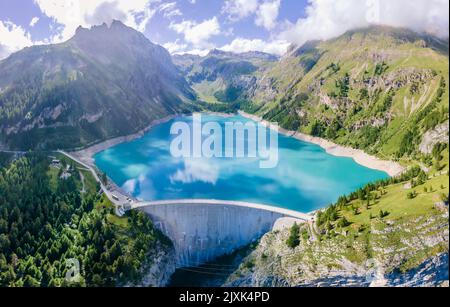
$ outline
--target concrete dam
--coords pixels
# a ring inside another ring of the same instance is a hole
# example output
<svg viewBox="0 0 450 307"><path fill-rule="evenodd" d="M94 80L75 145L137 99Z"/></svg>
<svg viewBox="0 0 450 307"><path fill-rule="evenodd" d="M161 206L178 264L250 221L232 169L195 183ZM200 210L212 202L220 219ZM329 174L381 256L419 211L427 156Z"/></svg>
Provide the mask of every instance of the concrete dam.
<svg viewBox="0 0 450 307"><path fill-rule="evenodd" d="M211 200L173 200L175 201L143 202L133 204L132 209L141 210L150 216L156 225L165 235L171 239L174 245L177 257L177 267L183 267L196 266L213 260L218 257L228 254L255 241L271 230L278 219L288 217L302 222L311 220L312 216L281 208L242 202Z"/></svg>
<svg viewBox="0 0 450 307"><path fill-rule="evenodd" d="M144 202L136 200L130 204L131 209L143 211L151 217L156 227L172 240L177 256L177 267L183 267L196 266L213 260L218 257L228 254L255 241L271 230L279 219L286 218L299 222L310 221L313 216L295 211L272 206L236 201L232 201L196 199ZM93 166L74 155L63 151L57 151L91 171L106 197L118 208L123 208L123 205L129 202L129 197L119 189L111 191L103 184Z"/></svg>

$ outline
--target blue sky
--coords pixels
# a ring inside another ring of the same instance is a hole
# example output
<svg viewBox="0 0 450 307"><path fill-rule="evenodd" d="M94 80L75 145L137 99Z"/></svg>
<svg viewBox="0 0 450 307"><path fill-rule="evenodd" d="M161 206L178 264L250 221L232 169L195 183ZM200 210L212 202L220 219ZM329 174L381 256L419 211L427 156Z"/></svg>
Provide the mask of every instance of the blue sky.
<svg viewBox="0 0 450 307"><path fill-rule="evenodd" d="M439 36L448 37L448 0L320 0L0 0L0 59L15 51L27 46L38 44L58 43L69 39L79 25L86 27L117 19L142 32L151 40L166 47L172 53L190 53L205 54L209 49L216 48L236 52L254 50L283 54L291 43L301 44L310 39L327 39L341 34L350 29L371 24L385 24L412 28L413 30L430 32Z"/></svg>

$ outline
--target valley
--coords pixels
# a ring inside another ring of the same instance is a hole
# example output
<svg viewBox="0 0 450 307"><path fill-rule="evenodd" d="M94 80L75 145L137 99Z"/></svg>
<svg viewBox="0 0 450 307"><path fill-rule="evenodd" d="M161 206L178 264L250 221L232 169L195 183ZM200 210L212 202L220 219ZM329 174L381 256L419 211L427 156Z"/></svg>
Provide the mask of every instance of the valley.
<svg viewBox="0 0 450 307"><path fill-rule="evenodd" d="M353 30L333 39L294 45L281 57L259 52L232 53L214 49L205 56L173 55L138 32L118 21L86 29L80 27L73 38L63 43L25 48L0 61L0 145L2 150L0 160L0 286L66 286L66 261L76 258L84 264L83 277L72 284L76 286L166 286L176 268L203 265L250 244L252 248L235 260L220 281L229 286L448 286L449 98L448 41L400 28L377 26ZM280 125L280 160L277 169L264 171L255 166L255 160L205 160L173 159L168 152L171 139L168 131L175 120L186 121L195 112L202 112L208 120L224 124L224 120L274 122ZM215 200L219 203L170 204L117 214L116 204L110 191L98 182L104 180L138 201ZM228 205L224 201L254 203L310 214L310 219L273 228L280 216L269 210L259 211ZM214 241L228 242L228 247L204 243L222 230L225 236ZM98 172L95 177L85 166L70 159L71 154ZM185 263L180 264L180 242L184 240ZM172 220L179 228L176 236L168 229ZM179 219L189 213L202 219ZM56 150L71 151L66 157ZM200 252L195 254L191 246L197 246Z"/></svg>

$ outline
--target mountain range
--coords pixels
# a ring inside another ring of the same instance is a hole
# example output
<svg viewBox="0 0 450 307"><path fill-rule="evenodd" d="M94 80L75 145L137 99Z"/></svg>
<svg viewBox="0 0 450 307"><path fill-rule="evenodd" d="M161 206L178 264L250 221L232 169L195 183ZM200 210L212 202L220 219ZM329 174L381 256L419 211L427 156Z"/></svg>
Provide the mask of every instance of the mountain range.
<svg viewBox="0 0 450 307"><path fill-rule="evenodd" d="M202 58L193 56L176 56L174 62L182 70L188 81L202 99L212 103L235 103L248 112L257 114L270 121L277 122L284 128L329 139L337 143L361 149L385 158L396 159L411 155L418 148L424 134L448 120L448 42L426 34L419 34L409 30L382 26L374 26L367 28L350 31L339 37L326 41L312 41L300 46L294 46L280 59L248 54L238 55L214 51Z"/></svg>
<svg viewBox="0 0 450 307"><path fill-rule="evenodd" d="M282 58L260 52L235 53L213 50L204 57L192 55L170 55L163 47L153 44L140 33L115 20L110 27L105 24L88 29L79 28L73 38L63 44L29 47L0 62L0 140L8 148L35 149L76 148L110 138L130 134L146 127L154 120L168 115L206 109L239 108L279 123L282 127L322 137L391 159L400 159L417 151L424 135L448 120L448 42L429 35L419 34L409 30L378 26L350 31L339 37L326 41L312 41L300 46L292 46Z"/></svg>

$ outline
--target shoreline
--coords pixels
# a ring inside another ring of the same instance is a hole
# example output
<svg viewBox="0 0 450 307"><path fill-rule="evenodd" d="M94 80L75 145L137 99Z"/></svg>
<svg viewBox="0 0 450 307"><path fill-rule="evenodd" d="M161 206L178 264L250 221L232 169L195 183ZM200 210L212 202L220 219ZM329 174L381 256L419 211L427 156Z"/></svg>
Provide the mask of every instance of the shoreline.
<svg viewBox="0 0 450 307"><path fill-rule="evenodd" d="M93 157L98 153L107 150L107 149L120 144L130 142L143 136L153 128L158 125L165 123L183 114L173 114L175 115L170 115L161 119L155 120L153 121L146 127L133 134L125 136L117 137L108 140L102 141L98 143L79 150L67 151L72 155L76 156L79 160L91 166L95 167L95 165Z"/></svg>
<svg viewBox="0 0 450 307"><path fill-rule="evenodd" d="M357 163L368 168L385 172L392 178L404 172L405 168L398 163L393 161L382 160L366 153L362 150L336 144L325 139L304 134L299 132L287 130L280 127L278 132L283 135L297 139L297 140L317 145L324 149L329 154L338 157L344 157L351 158ZM131 135L113 138L82 149L69 152L88 165L95 166L93 158L96 154L116 145L132 141L143 136L154 127L167 122L184 114L175 114L154 121L147 127ZM250 114L243 111L239 111L235 113L205 112L203 114L227 117L232 117L236 115L240 115L246 118L260 123L265 126L269 126L269 122L256 115Z"/></svg>
<svg viewBox="0 0 450 307"><path fill-rule="evenodd" d="M338 157L343 157L352 158L357 163L368 168L385 172L391 177L399 175L405 171L405 168L398 163L393 161L382 160L374 156L370 155L359 149L356 149L339 145L325 139L304 134L299 132L287 130L280 127L279 129L279 133L289 137L292 137L300 141L314 144L319 146L325 150L329 154ZM256 115L249 114L243 111L238 111L238 114L244 117L260 123L265 126L269 126L269 122Z"/></svg>

